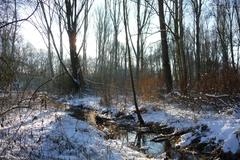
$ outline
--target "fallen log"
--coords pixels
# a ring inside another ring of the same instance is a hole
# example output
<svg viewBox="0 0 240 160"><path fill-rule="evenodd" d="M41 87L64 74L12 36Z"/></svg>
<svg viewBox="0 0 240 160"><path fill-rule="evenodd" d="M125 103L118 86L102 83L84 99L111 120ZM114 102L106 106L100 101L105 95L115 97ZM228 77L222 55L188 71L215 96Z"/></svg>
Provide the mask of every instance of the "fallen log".
<svg viewBox="0 0 240 160"><path fill-rule="evenodd" d="M157 141L165 139L169 140L173 140L172 139L180 137L180 136L190 132L192 132L198 127L193 127L195 128L190 128L174 132L170 134L162 134L162 132L159 136L155 137L152 139L150 140L155 142Z"/></svg>

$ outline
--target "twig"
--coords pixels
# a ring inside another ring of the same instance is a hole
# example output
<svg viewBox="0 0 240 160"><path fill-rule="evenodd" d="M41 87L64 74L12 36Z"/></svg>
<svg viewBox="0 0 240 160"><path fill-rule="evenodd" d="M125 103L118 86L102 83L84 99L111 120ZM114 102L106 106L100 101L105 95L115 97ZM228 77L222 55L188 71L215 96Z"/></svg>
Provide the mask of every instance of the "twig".
<svg viewBox="0 0 240 160"><path fill-rule="evenodd" d="M39 89L48 83L57 78L63 75L64 74L66 73L61 73L63 74L60 74L50 79L49 79L43 83L39 86L37 88L31 96L29 100L28 106L20 106L21 102L24 102L22 101L27 99L23 99L19 102L18 103L16 107L13 107L1 113L0 112L0 117L1 117L11 111L16 109L27 108L32 108L30 107L31 103L31 102L33 98L39 90Z"/></svg>
<svg viewBox="0 0 240 160"><path fill-rule="evenodd" d="M0 26L0 30L1 29L9 25L23 21L27 21L28 19L32 17L37 10L39 5L39 2L37 2L37 4L33 12L27 17L22 19L18 19L10 22L6 22L6 23ZM5 23L3 22L2 22L0 23Z"/></svg>

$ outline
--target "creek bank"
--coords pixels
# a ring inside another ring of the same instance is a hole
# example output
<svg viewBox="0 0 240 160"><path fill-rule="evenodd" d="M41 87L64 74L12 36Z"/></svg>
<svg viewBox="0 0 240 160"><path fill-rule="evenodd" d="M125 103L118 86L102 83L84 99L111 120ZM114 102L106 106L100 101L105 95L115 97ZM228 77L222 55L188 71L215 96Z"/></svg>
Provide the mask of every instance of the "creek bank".
<svg viewBox="0 0 240 160"><path fill-rule="evenodd" d="M204 147L209 147L208 143L207 145L198 144L197 138L194 140L197 141L188 146L183 148L177 145L178 141L180 141L181 136L195 131L196 129L205 130L207 129L207 126L198 126L195 128L190 128L178 131L176 128L163 124L151 122L146 123L145 126L139 126L135 119L135 115L125 115L121 113L121 116L111 118L111 116L101 113L95 110L90 109L85 107L77 108L74 106L69 108L70 115L78 119L86 121L101 131L105 132L105 139L121 140L122 144L127 146L137 151L144 153L148 157L152 157L156 158L162 154L166 154L167 157L180 159L183 158L188 159L192 159L193 157L204 158L209 155L209 153L201 152L199 151L205 150ZM211 148L216 148L215 143ZM202 148L199 147L202 146Z"/></svg>
<svg viewBox="0 0 240 160"><path fill-rule="evenodd" d="M229 115L227 110L224 112L216 112L204 110L202 111L195 111L188 108L173 104L162 102L140 102L140 110L142 111L142 115L147 125L143 127L137 127L136 117L134 111L134 106L130 103L123 102L117 103L110 107L105 107L99 104L101 98L90 98L90 102L86 96L83 100L73 100L76 102L85 102L83 103L75 103L72 108L81 110L94 111L96 115L95 118L98 124L96 128L107 133L105 138L111 138L115 139L116 132L128 132L126 133L135 132L134 137L139 132L143 133L146 135L155 134L148 140L155 143L164 143L164 146L168 140L169 141L172 154L168 153L173 157L177 155L185 156L192 155L199 157L206 157L211 159L229 157L233 158L239 156L239 142L238 138L240 127L239 128L240 119L238 114ZM165 148L162 154L167 154L167 150ZM133 148L137 146L135 142ZM131 145L131 143L127 143L126 145ZM149 147L144 146L141 149Z"/></svg>

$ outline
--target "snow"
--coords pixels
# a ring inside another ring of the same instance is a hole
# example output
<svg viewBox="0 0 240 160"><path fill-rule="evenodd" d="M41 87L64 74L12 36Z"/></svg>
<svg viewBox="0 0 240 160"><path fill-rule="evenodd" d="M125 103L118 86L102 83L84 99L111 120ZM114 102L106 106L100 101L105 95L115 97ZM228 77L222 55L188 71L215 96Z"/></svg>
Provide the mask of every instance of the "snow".
<svg viewBox="0 0 240 160"><path fill-rule="evenodd" d="M179 108L171 105L166 107L161 111L155 112L151 111L143 114L143 119L147 122L156 122L166 124L180 130L181 129L194 127L198 126L207 125L209 129L201 139L201 142L208 142L212 140L216 143L222 142L222 147L224 152L230 152L235 153L239 152L240 148L240 140L237 135L239 135L235 133L240 130L240 121L239 116L233 115L226 115L226 113L217 114L213 112L201 113L200 114L189 110ZM181 141L177 144L183 147L190 144L193 139L197 137L191 133L181 136Z"/></svg>
<svg viewBox="0 0 240 160"><path fill-rule="evenodd" d="M184 147L190 144L194 138L195 138L191 132L189 133L187 133L181 136L181 141L176 145Z"/></svg>
<svg viewBox="0 0 240 160"><path fill-rule="evenodd" d="M209 130L205 131L203 136L201 138L201 143L206 142L213 141L213 139L215 143L221 143L224 152L229 152L235 153L239 151L240 147L240 142L238 138L238 134L235 133L240 130L240 117L238 113L234 111L232 115L228 115L227 111L220 113L214 112L210 110L196 111L190 109L184 108L176 104L170 104L159 102L142 102L138 105L140 109L146 109L146 112L142 114L143 118L145 122L153 122L162 124L166 124L179 130L189 128L193 128L197 126L207 125ZM76 106L80 104L84 104L87 106L92 106L93 109L102 110L110 110L113 116L116 115L117 112L122 111L126 112L126 114L134 114L135 106L131 104L124 105L124 111L119 105L113 106L109 108L103 108L99 104L101 98L95 97L84 97L86 98L70 101L70 104L75 104ZM196 135L190 133L185 135L181 136L180 141L177 145L182 146L188 146L195 137L196 139ZM209 106L202 106L207 109L212 108ZM237 109L239 108L237 105ZM239 136L240 139L240 133Z"/></svg>
<svg viewBox="0 0 240 160"><path fill-rule="evenodd" d="M223 148L224 152L229 152L229 151L233 153L237 153L235 152L239 151L240 146L239 144L239 140L236 136L236 135L231 133L224 141L225 142Z"/></svg>
<svg viewBox="0 0 240 160"><path fill-rule="evenodd" d="M24 159L24 157L29 157L32 159L69 159L73 160L78 159L109 159L113 160L122 159L147 159L145 155L128 147L128 146L119 140L106 140L104 137L109 130L106 128L100 131L86 122L74 118L64 111L49 108L48 110L34 109L29 110L25 109L7 114L3 124L0 130L0 158L17 159ZM177 145L181 147L187 147L197 136L201 135L200 139L202 143L214 142L220 144L224 152L238 153L240 150L240 116L234 112L230 116L227 110L221 113L203 110L198 112L187 108L183 108L176 104L171 104L159 102L140 102L139 106L144 112L142 115L145 122L153 122L167 125L173 127L177 130L192 128L205 125L208 128L202 131L196 128L195 131L182 135ZM112 118L120 112L125 112L125 114L134 114L135 108L131 103L124 104L122 103L106 107L100 105L101 97L90 96L76 99L76 97L59 99L58 101L74 107L80 107L94 110L100 113L106 112L110 113ZM159 157L164 156L164 153Z"/></svg>
<svg viewBox="0 0 240 160"><path fill-rule="evenodd" d="M206 138L201 141L208 141L215 138L215 142L218 142L223 141L223 148L224 152L229 152L235 153L240 149L239 140L237 137L236 132L237 131L240 129L240 119L230 118L224 117L220 117L216 119L207 118L209 119L203 119L199 122L202 124L207 124L210 129L210 130L207 134L207 138Z"/></svg>
<svg viewBox="0 0 240 160"><path fill-rule="evenodd" d="M77 97L69 99L65 104L77 107L83 107L91 109L100 109L100 104L99 106L100 101L100 97L90 96L86 96L88 97L78 98Z"/></svg>
<svg viewBox="0 0 240 160"><path fill-rule="evenodd" d="M114 117L120 112L124 111L124 109L122 107L114 106L104 106L100 105L101 98L100 97L92 96L86 96L82 98L74 97L70 97L72 98L65 100L67 99L62 98L58 100L58 101L70 106L74 107L79 109L80 108L88 109L98 111L100 113L108 113L108 115L105 115L109 118ZM133 109L125 110L129 114L135 111L135 107L133 106L130 107Z"/></svg>
<svg viewBox="0 0 240 160"><path fill-rule="evenodd" d="M4 127L0 128L0 158L17 159L68 159L72 160L85 159L111 159L111 160L138 158L146 158L145 155L131 149L125 146L123 147L121 141L105 140L104 137L104 133L98 130L86 122L78 120L70 116L65 112L52 109L46 110L25 110L21 112L22 116L14 114L8 116L8 120L4 122Z"/></svg>
<svg viewBox="0 0 240 160"><path fill-rule="evenodd" d="M166 124L173 127L181 129L179 128L188 128L192 126L193 124L194 123L187 119L179 118L179 117L177 118L172 115L162 111L157 111L159 112L149 112L142 115L144 120L146 121L144 122L153 122L157 123Z"/></svg>

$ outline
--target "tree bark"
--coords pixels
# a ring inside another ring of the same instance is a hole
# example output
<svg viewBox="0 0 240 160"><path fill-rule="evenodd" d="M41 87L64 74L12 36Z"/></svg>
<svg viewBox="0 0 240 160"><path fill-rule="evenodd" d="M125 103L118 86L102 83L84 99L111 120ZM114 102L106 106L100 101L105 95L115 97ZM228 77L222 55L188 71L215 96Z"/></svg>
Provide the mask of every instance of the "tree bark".
<svg viewBox="0 0 240 160"><path fill-rule="evenodd" d="M183 94L187 94L187 74L186 59L184 50L183 29L183 22L182 24L183 17L183 1L181 0L175 0L175 6L174 13L175 11L174 24L174 30L175 45L176 57L178 69L179 79L179 83L180 89Z"/></svg>
<svg viewBox="0 0 240 160"><path fill-rule="evenodd" d="M126 0L123 0L123 6L124 22L125 33L126 39L126 44L128 56L128 60L129 68L131 83L133 95L135 107L136 108L136 112L140 125L144 125L145 124L140 112L139 108L138 107L137 99L136 94L134 82L132 69L131 58L130 49L128 37L127 22L127 13Z"/></svg>
<svg viewBox="0 0 240 160"><path fill-rule="evenodd" d="M80 60L77 53L76 48L77 31L78 21L78 17L83 8L85 4L85 2L81 2L83 3L80 10L79 11L75 10L77 9L77 0L73 0L72 5L70 0L65 0L66 11L67 25L67 30L69 41L70 56L71 62L71 67L72 71L73 81L76 91L77 91L84 88L85 84L83 76L82 71L80 64Z"/></svg>
<svg viewBox="0 0 240 160"><path fill-rule="evenodd" d="M187 94L188 77L187 71L186 60L185 52L184 47L185 49L184 39L184 35L183 18L183 0L179 0L179 20L180 34L179 32L180 38L180 48L182 63L183 73L182 86L181 84L182 88L183 89L181 89L184 94Z"/></svg>
<svg viewBox="0 0 240 160"><path fill-rule="evenodd" d="M197 87L199 90L198 82L199 84L201 73L201 64L200 66L201 61L200 56L201 52L200 47L201 43L200 45L200 22L202 6L202 0L192 0L192 4L195 20L195 27L196 33L195 37L196 41L196 60L195 58L196 64L195 62L196 68L196 75Z"/></svg>
<svg viewBox="0 0 240 160"><path fill-rule="evenodd" d="M161 36L162 54L162 62L164 74L165 80L167 91L168 93L172 91L173 86L172 85L172 80L171 69L169 59L168 47L167 38L166 26L165 22L164 7L164 1L162 0L158 0L159 16L160 28L161 32Z"/></svg>
<svg viewBox="0 0 240 160"><path fill-rule="evenodd" d="M136 56L136 75L137 81L139 80L140 64L140 52L141 48L140 50L141 44L140 46L141 31L141 21L140 17L141 5L140 7L141 3L140 5L141 0L137 0L137 41Z"/></svg>
<svg viewBox="0 0 240 160"><path fill-rule="evenodd" d="M84 16L84 26L83 41L83 73L86 74L87 70L87 58L86 54L87 46L87 38L88 22L88 0L87 0L85 5Z"/></svg>

